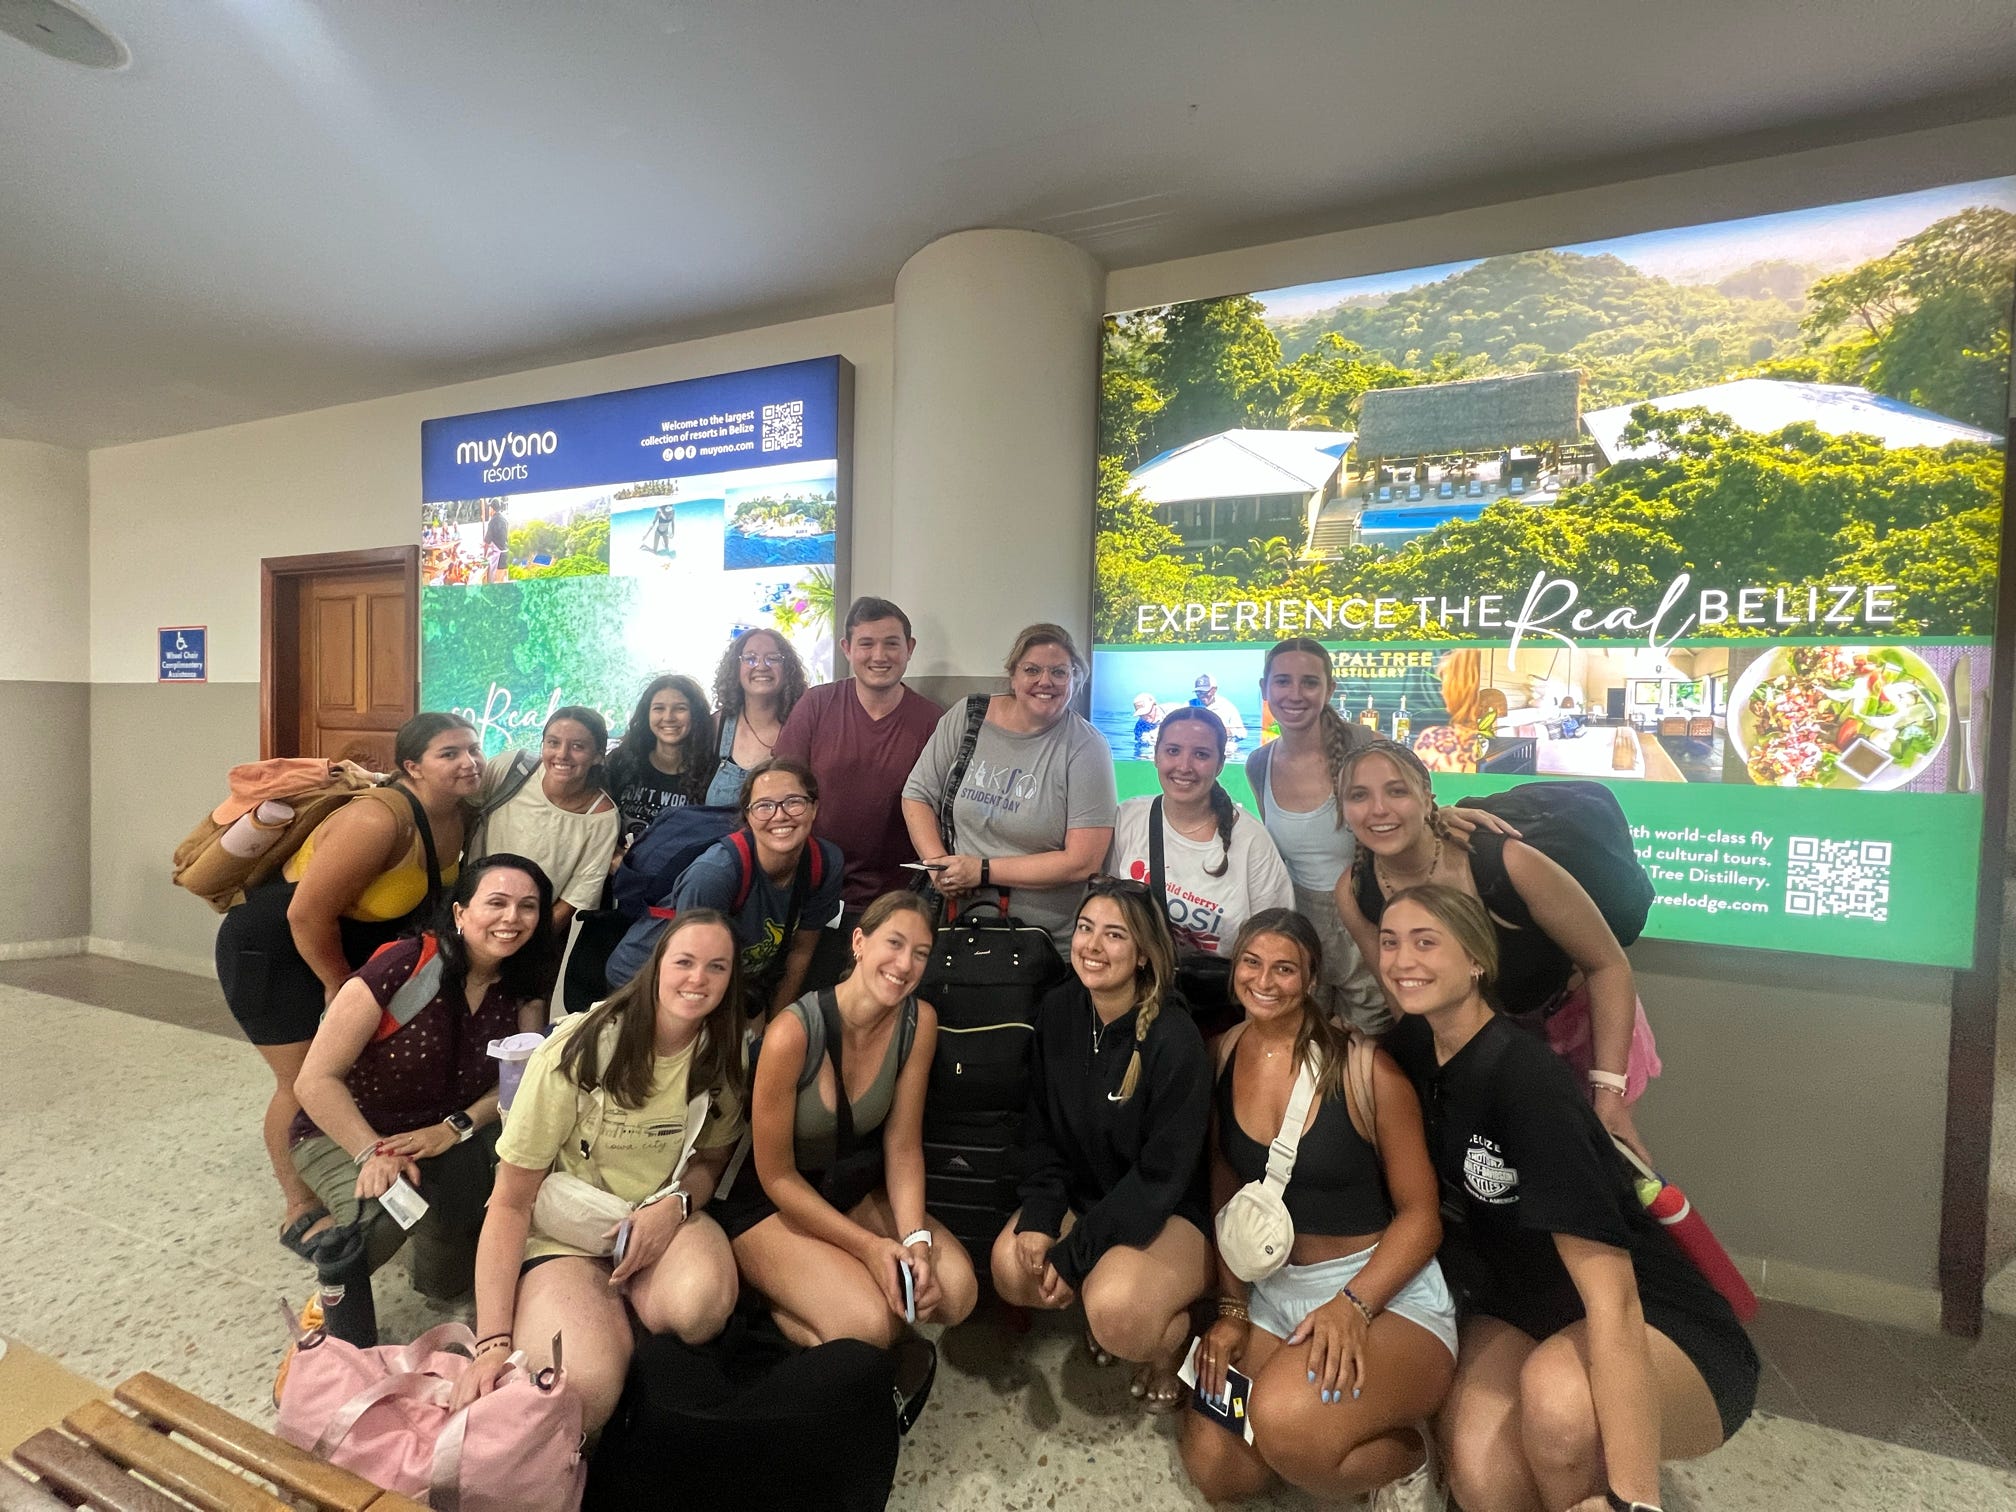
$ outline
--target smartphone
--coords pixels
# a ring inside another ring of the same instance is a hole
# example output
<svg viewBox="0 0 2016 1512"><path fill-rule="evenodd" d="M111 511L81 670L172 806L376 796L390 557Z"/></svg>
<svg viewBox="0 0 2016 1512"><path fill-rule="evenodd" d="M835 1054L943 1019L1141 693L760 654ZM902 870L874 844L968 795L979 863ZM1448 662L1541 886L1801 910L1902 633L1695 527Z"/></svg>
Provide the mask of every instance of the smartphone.
<svg viewBox="0 0 2016 1512"><path fill-rule="evenodd" d="M899 1269L904 1299L904 1312L906 1322L914 1324L916 1320L915 1289L914 1273L911 1262L907 1259L899 1261Z"/></svg>
<svg viewBox="0 0 2016 1512"><path fill-rule="evenodd" d="M917 871L934 873L945 869L947 863L941 862L907 862L899 864L904 868Z"/></svg>
<svg viewBox="0 0 2016 1512"><path fill-rule="evenodd" d="M1251 1378L1234 1367L1225 1371L1225 1395L1219 1400L1208 1399L1198 1390L1195 1365L1196 1352L1201 1339L1194 1340L1178 1373L1180 1380L1193 1387L1190 1406L1209 1420L1252 1443L1254 1436L1247 1410L1252 1390Z"/></svg>
<svg viewBox="0 0 2016 1512"><path fill-rule="evenodd" d="M620 1266L625 1256L632 1229L632 1220L626 1217L619 1226L615 1239L611 1257L613 1264Z"/></svg>

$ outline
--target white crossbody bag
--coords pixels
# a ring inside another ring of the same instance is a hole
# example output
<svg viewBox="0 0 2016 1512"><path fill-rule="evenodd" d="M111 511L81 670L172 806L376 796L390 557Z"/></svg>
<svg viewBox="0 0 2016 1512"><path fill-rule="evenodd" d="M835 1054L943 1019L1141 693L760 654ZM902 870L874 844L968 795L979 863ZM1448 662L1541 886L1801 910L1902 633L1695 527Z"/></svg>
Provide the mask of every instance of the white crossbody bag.
<svg viewBox="0 0 2016 1512"><path fill-rule="evenodd" d="M535 1199L532 1222L537 1233L592 1256L605 1257L613 1253L616 1228L637 1209L652 1204L677 1188L693 1156L712 1103L711 1093L703 1092L688 1102L683 1146L666 1183L640 1203L631 1204L600 1186L555 1168L546 1175ZM601 1107L597 1103L595 1132L587 1141L591 1161L593 1139L600 1133ZM598 1087L594 1099L606 1097L606 1092Z"/></svg>

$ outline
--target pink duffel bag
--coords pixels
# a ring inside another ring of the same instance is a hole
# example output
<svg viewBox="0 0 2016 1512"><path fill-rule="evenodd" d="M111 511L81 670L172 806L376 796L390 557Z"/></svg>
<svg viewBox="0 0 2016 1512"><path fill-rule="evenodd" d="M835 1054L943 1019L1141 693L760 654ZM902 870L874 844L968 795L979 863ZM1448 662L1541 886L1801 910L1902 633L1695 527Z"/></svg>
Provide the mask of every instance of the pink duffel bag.
<svg viewBox="0 0 2016 1512"><path fill-rule="evenodd" d="M290 1366L280 1404L278 1431L282 1437L384 1488L424 1502L436 1512L572 1512L580 1506L586 1476L581 1399L566 1386L558 1339L554 1348L555 1367L533 1375L521 1367L509 1369L491 1392L457 1413L446 1406L456 1383L472 1362L468 1352L476 1341L466 1325L451 1323L437 1326L406 1347L385 1346L364 1350L314 1331L302 1340Z"/></svg>

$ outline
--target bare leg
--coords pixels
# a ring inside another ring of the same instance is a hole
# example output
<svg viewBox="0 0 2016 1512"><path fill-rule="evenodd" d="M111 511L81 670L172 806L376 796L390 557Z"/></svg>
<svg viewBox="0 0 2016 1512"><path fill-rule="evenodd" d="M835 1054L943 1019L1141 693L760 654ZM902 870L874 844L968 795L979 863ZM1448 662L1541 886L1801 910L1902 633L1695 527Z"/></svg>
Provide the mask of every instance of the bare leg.
<svg viewBox="0 0 2016 1512"><path fill-rule="evenodd" d="M1608 1480L1590 1383L1586 1322L1578 1322L1540 1343L1529 1355L1519 1375L1519 1431L1525 1459L1546 1505L1564 1507L1605 1494ZM1720 1417L1706 1383L1694 1365L1667 1336L1648 1326L1646 1331L1655 1385L1659 1395L1661 1459L1691 1459L1719 1447L1723 1439Z"/></svg>
<svg viewBox="0 0 2016 1512"><path fill-rule="evenodd" d="M1135 1393L1157 1410L1176 1406L1183 1390L1174 1375L1190 1333L1189 1305L1212 1284L1210 1251L1201 1231L1185 1219L1171 1217L1146 1247L1116 1246L1106 1251L1085 1279L1082 1289L1089 1335L1113 1355L1142 1365L1135 1378Z"/></svg>
<svg viewBox="0 0 2016 1512"><path fill-rule="evenodd" d="M1197 1412L1184 1412L1179 1425L1179 1450L1184 1469L1201 1495L1214 1504L1246 1499L1266 1493L1276 1478L1256 1447ZM1258 1379L1281 1348L1281 1340L1257 1327L1249 1330L1248 1341L1237 1368L1251 1379Z"/></svg>
<svg viewBox="0 0 2016 1512"><path fill-rule="evenodd" d="M608 1285L609 1267L603 1262L574 1256L548 1261L521 1277L516 1302L513 1331L515 1345L526 1353L528 1366L533 1372L552 1364L552 1342L556 1335L564 1336L563 1361L569 1384L583 1399L584 1432L595 1433L612 1415L620 1397L632 1350L630 1326L621 1298Z"/></svg>
<svg viewBox="0 0 2016 1512"><path fill-rule="evenodd" d="M733 1242L733 1253L743 1277L770 1302L777 1325L791 1341L807 1347L841 1338L857 1338L886 1349L895 1342L903 1323L864 1266L846 1251L792 1227L782 1214L763 1219Z"/></svg>
<svg viewBox="0 0 2016 1512"><path fill-rule="evenodd" d="M282 1190L286 1210L284 1222L288 1222L319 1205L319 1200L296 1171L289 1152L289 1128L301 1107L293 1090L311 1044L310 1040L288 1044L255 1046L275 1077L275 1088L262 1121L262 1134L273 1172ZM325 1221L309 1232L317 1232L329 1226Z"/></svg>
<svg viewBox="0 0 2016 1512"><path fill-rule="evenodd" d="M1453 1496L1467 1512L1544 1512L1539 1489L1527 1466L1520 1428L1520 1372L1536 1345L1526 1334L1499 1320L1479 1316L1462 1325L1459 1364L1446 1402L1436 1421L1437 1436Z"/></svg>
<svg viewBox="0 0 2016 1512"><path fill-rule="evenodd" d="M702 1212L683 1222L659 1259L630 1279L627 1295L643 1327L653 1333L675 1333L688 1345L699 1345L716 1337L725 1326L737 1299L737 1277L734 1256L725 1234L712 1218Z"/></svg>
<svg viewBox="0 0 2016 1512"><path fill-rule="evenodd" d="M919 1321L951 1326L965 1320L977 1305L978 1285L972 1262L960 1241L927 1212L924 1222L931 1233L931 1266L941 1294L935 1308L919 1314ZM885 1189L877 1189L859 1203L848 1216L854 1221L879 1234L896 1240L901 1238Z"/></svg>

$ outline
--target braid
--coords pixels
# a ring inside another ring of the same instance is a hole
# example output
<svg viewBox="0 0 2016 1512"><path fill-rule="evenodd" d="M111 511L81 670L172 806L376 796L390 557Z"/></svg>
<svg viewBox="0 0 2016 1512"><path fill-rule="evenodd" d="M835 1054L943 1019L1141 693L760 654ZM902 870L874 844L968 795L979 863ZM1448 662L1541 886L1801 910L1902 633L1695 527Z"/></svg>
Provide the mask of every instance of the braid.
<svg viewBox="0 0 2016 1512"><path fill-rule="evenodd" d="M1139 1007L1132 1054L1117 1099L1123 1105L1130 1100L1136 1088L1141 1067L1142 1055L1141 1047L1161 1008L1159 992Z"/></svg>
<svg viewBox="0 0 2016 1512"><path fill-rule="evenodd" d="M1337 789L1347 760L1355 748L1369 739L1369 733L1362 727L1344 720L1326 700L1319 714L1319 732L1332 788ZM1336 813L1336 828L1342 828L1344 824L1341 802Z"/></svg>
<svg viewBox="0 0 2016 1512"><path fill-rule="evenodd" d="M1229 869L1229 856L1233 828L1238 816L1238 808L1222 785L1214 781L1209 796L1211 809L1217 821L1217 832L1224 852L1217 867L1205 866L1205 875L1213 877L1223 877Z"/></svg>

